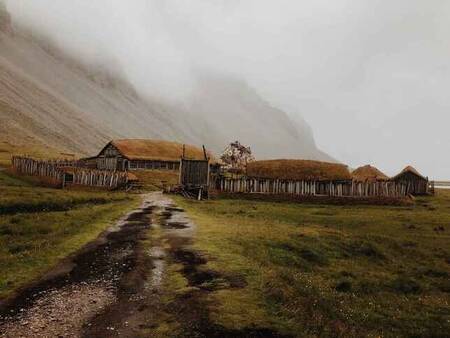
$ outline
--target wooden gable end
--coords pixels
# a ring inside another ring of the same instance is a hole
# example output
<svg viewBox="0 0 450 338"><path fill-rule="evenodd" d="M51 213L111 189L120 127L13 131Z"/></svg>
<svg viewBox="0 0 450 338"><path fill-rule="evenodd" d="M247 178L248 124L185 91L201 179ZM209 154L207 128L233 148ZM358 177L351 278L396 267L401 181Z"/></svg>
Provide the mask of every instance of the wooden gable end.
<svg viewBox="0 0 450 338"><path fill-rule="evenodd" d="M114 157L123 157L123 156L117 148L110 142L103 148L98 156L99 157L109 157L107 158Z"/></svg>
<svg viewBox="0 0 450 338"><path fill-rule="evenodd" d="M400 175L395 178L395 181L401 181L405 182L410 181L427 181L426 179L411 172L406 172Z"/></svg>

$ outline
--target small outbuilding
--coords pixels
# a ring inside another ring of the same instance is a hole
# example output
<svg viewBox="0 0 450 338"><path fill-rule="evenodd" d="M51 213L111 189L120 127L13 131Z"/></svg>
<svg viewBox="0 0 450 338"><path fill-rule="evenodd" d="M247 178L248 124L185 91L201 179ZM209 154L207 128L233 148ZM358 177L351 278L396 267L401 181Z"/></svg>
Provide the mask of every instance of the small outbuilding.
<svg viewBox="0 0 450 338"><path fill-rule="evenodd" d="M428 178L420 174L416 169L411 166L408 166L404 169L397 175L392 178L392 181L405 184L407 187L407 193L413 195L425 195L429 193L429 182Z"/></svg>
<svg viewBox="0 0 450 338"><path fill-rule="evenodd" d="M352 172L352 178L354 182L384 182L389 181L390 178L378 169L376 167L369 165L365 165L367 166L362 166L356 169Z"/></svg>
<svg viewBox="0 0 450 338"><path fill-rule="evenodd" d="M179 170L181 158L193 160L205 160L205 157L212 158L211 154L207 153L204 149L197 147L169 141L145 139L123 139L119 140L113 140L106 145L95 158L89 158L90 161L95 160L97 169L104 170L149 170L153 169L172 170Z"/></svg>

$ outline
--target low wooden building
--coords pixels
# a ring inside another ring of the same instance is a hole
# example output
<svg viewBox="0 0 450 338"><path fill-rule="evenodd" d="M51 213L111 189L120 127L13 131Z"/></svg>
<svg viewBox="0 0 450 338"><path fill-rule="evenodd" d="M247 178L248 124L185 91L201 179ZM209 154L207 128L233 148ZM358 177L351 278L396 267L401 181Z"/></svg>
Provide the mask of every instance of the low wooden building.
<svg viewBox="0 0 450 338"><path fill-rule="evenodd" d="M354 182L384 182L389 181L390 178L378 169L377 168L370 165L365 165L367 166L362 166L356 169L352 172L352 178Z"/></svg>
<svg viewBox="0 0 450 338"><path fill-rule="evenodd" d="M351 182L351 175L347 166L342 164L308 160L284 159L277 160L265 160L250 162L247 166L247 176L251 177L283 179L292 180L308 180L320 182L339 181L347 181Z"/></svg>
<svg viewBox="0 0 450 338"><path fill-rule="evenodd" d="M121 171L128 170L149 170L154 169L179 171L181 158L196 160L205 160L205 150L191 145L185 145L180 143L160 140L140 139L123 139L121 140L113 140L106 145L95 158L97 169L104 170L117 170ZM211 159L211 154L207 153L206 156Z"/></svg>
<svg viewBox="0 0 450 338"><path fill-rule="evenodd" d="M406 185L387 180L382 176L383 180L354 179L347 166L342 164L305 160L269 160L265 161L255 161L247 165L246 174L239 177L221 176L215 185L217 190L221 192L235 194L251 194L255 193L269 195L312 196L317 196L363 198L401 198L406 196ZM375 172L371 168L370 172ZM363 170L360 170L361 175Z"/></svg>
<svg viewBox="0 0 450 338"><path fill-rule="evenodd" d="M328 195L333 187L330 183L335 183L341 186L347 186L350 188L352 184L352 176L347 166L342 164L308 160L282 159L278 160L265 160L248 163L247 168L247 177L262 179L272 179L290 181L301 181L314 182L314 194L321 195Z"/></svg>
<svg viewBox="0 0 450 338"><path fill-rule="evenodd" d="M407 193L413 195L425 195L429 193L429 182L428 178L420 174L416 169L411 166L408 166L404 169L397 175L392 178L392 181L399 183L405 184L407 188Z"/></svg>

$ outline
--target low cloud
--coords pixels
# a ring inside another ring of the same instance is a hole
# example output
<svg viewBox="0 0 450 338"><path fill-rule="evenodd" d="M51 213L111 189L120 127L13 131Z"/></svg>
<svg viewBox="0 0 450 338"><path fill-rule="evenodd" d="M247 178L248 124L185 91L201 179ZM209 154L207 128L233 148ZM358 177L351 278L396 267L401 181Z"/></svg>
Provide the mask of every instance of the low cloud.
<svg viewBox="0 0 450 338"><path fill-rule="evenodd" d="M450 148L450 137L447 129L450 122L450 53L448 42L450 31L450 3L445 0L338 0L299 1L285 0L137 0L131 1L111 0L56 1L52 0L8 0L8 6L15 20L49 36L72 53L95 65L107 65L131 81L138 90L149 96L159 96L176 101L187 101L195 84L195 76L200 70L236 74L244 79L269 101L293 115L301 115L312 125L319 146L333 156L354 166L371 162L392 175L406 164L413 164L426 174L437 178L450 178L450 158L443 156Z"/></svg>

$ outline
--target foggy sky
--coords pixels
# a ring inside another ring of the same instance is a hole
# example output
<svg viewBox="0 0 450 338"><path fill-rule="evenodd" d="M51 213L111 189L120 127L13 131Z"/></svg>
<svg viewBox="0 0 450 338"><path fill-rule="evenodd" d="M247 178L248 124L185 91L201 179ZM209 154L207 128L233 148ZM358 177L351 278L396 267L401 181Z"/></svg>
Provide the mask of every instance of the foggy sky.
<svg viewBox="0 0 450 338"><path fill-rule="evenodd" d="M230 73L242 77L268 101L292 115L301 114L312 127L318 146L334 157L354 167L369 163L376 165L388 174L394 174L408 164L416 166L423 174L436 179L450 179L450 1L446 0L201 0L86 0L70 1L44 0L8 0L7 4L15 19L51 36L58 43L93 64L107 65L130 80L142 93L178 101L188 100L198 70Z"/></svg>

